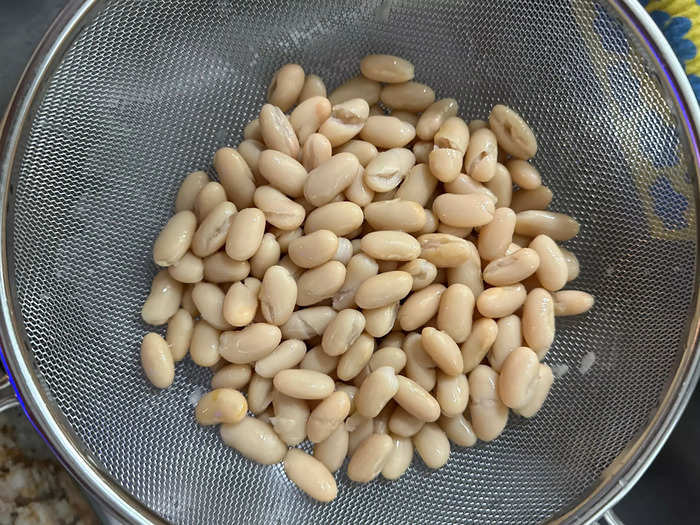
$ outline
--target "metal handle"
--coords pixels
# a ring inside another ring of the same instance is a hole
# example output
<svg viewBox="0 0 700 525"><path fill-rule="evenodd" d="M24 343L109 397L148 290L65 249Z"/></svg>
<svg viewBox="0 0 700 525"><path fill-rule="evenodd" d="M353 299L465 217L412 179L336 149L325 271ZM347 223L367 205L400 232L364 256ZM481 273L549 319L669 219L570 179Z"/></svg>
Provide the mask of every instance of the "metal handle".
<svg viewBox="0 0 700 525"><path fill-rule="evenodd" d="M19 406L19 403L16 398L8 376L5 374L0 374L0 414L6 410Z"/></svg>
<svg viewBox="0 0 700 525"><path fill-rule="evenodd" d="M624 522L615 514L614 510L610 509L604 513L601 517L601 521L605 524L610 525L624 525Z"/></svg>

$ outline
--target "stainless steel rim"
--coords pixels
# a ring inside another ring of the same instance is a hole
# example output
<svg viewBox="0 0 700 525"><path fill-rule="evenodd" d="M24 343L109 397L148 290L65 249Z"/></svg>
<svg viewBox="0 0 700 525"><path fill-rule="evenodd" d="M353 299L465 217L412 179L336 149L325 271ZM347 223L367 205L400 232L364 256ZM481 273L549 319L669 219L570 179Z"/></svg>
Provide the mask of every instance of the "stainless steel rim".
<svg viewBox="0 0 700 525"><path fill-rule="evenodd" d="M57 408L53 407L33 371L32 356L21 337L20 321L15 316L7 262L8 240L3 226L0 230L0 310L0 333L5 348L2 353L3 362L10 375L10 380L23 408L68 470L102 502L110 508L122 519L135 523L164 523L101 471L97 465L81 453L81 446L64 421ZM694 314L690 325L687 346L672 382L654 417L641 436L608 470L608 476L575 508L558 518L554 522L579 523L593 521L625 495L642 474L665 442L687 403L700 375L700 353L697 349L698 329L700 325L700 304L696 292ZM90 15L101 0L72 0L53 23L31 59L17 88L0 129L0 189L2 197L2 226L8 219L8 200L12 191L10 184L12 167L25 124L31 116L33 103L41 93L42 85L82 27L89 21ZM700 133L700 111L688 81L671 48L651 19L636 0L611 0L610 4L628 24L656 59L659 68L664 74L661 79L675 96L674 101L693 152L696 178L700 168L697 138Z"/></svg>

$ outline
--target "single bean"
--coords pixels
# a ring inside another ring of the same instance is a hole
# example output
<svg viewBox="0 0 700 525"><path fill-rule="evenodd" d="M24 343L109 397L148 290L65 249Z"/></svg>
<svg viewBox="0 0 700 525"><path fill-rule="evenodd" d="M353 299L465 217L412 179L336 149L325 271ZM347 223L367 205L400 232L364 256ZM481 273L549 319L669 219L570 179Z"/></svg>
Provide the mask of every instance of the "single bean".
<svg viewBox="0 0 700 525"><path fill-rule="evenodd" d="M331 260L336 253L339 243L337 235L330 231L326 230L317 230L312 233L298 238L290 242L288 250L289 256L296 265L302 268L313 268L321 265Z"/></svg>
<svg viewBox="0 0 700 525"><path fill-rule="evenodd" d="M393 368L389 366L384 366L372 372L362 384L359 390L356 400L357 411L362 415L369 418L375 418L385 406L395 395L399 387L397 379Z"/></svg>
<svg viewBox="0 0 700 525"><path fill-rule="evenodd" d="M518 347L511 352L503 363L498 382L498 391L500 398L505 405L511 408L516 409L526 405L533 395L539 370L539 361L536 353L526 347Z"/></svg>
<svg viewBox="0 0 700 525"><path fill-rule="evenodd" d="M466 260L462 263L455 267L447 269L447 281L449 285L460 283L470 287L475 298L479 296L484 289L481 274L481 261L477 249L472 242L467 241L468 255Z"/></svg>
<svg viewBox="0 0 700 525"><path fill-rule="evenodd" d="M455 116L448 118L443 122L433 139L435 145L439 148L448 148L460 151L462 156L466 153L470 134L468 126L461 118Z"/></svg>
<svg viewBox="0 0 700 525"><path fill-rule="evenodd" d="M343 381L348 381L356 377L367 365L374 351L375 345L374 338L363 332L356 340L345 353L343 353L339 361L336 373L339 379Z"/></svg>
<svg viewBox="0 0 700 525"><path fill-rule="evenodd" d="M356 156L362 166L364 167L377 156L378 152L376 146L366 141L354 139L347 142L334 150L334 154L343 153L350 153Z"/></svg>
<svg viewBox="0 0 700 525"><path fill-rule="evenodd" d="M200 281L203 279L204 267L202 260L194 255L190 252L187 252L174 264L168 267L168 272L171 277L176 280L183 283L195 283Z"/></svg>
<svg viewBox="0 0 700 525"><path fill-rule="evenodd" d="M228 290L224 298L223 305L223 317L231 326L238 327L246 326L252 322L258 308L258 295L261 287L261 283L257 278L249 277L244 280L233 284Z"/></svg>
<svg viewBox="0 0 700 525"><path fill-rule="evenodd" d="M364 57L360 63L360 70L365 77L375 81L393 84L406 82L412 79L414 75L414 67L412 63L402 58L396 56L383 54L372 54Z"/></svg>
<svg viewBox="0 0 700 525"><path fill-rule="evenodd" d="M504 317L513 313L521 307L525 301L527 294L525 287L521 284L489 288L479 295L476 302L477 308L480 314L486 317L493 318L499 318Z"/></svg>
<svg viewBox="0 0 700 525"><path fill-rule="evenodd" d="M416 159L416 163L421 163L427 165L429 161L429 153L433 150L434 146L433 140L427 141L418 140L414 142L412 150L414 154ZM418 122L416 126L417 129Z"/></svg>
<svg viewBox="0 0 700 525"><path fill-rule="evenodd" d="M554 302L549 292L542 288L535 288L527 294L527 298L523 306L522 323L522 332L526 343L538 356L542 360L548 351L554 339L555 329L555 325Z"/></svg>
<svg viewBox="0 0 700 525"><path fill-rule="evenodd" d="M406 331L414 330L424 325L430 319L438 313L439 306L442 295L446 289L444 285L435 283L428 286L419 291L412 293L401 306L398 314L398 318L401 328Z"/></svg>
<svg viewBox="0 0 700 525"><path fill-rule="evenodd" d="M308 234L323 229L330 230L338 236L346 236L361 226L364 219L362 209L357 205L351 202L345 201L332 202L316 209L309 214L304 225L304 233Z"/></svg>
<svg viewBox="0 0 700 525"><path fill-rule="evenodd" d="M461 344L467 339L471 332L473 314L475 303L474 295L469 287L460 283L454 283L447 288L441 296L437 313L437 323L439 330L444 332L450 336L456 343Z"/></svg>
<svg viewBox="0 0 700 525"><path fill-rule="evenodd" d="M307 433L311 442L316 443L322 442L329 438L343 423L350 411L350 399L347 393L340 391L336 391L324 400L312 411L307 424Z"/></svg>
<svg viewBox="0 0 700 525"><path fill-rule="evenodd" d="M190 357L196 364L203 367L207 367L215 365L220 360L219 349L219 343L220 331L212 326L204 320L200 320L195 323L190 345Z"/></svg>
<svg viewBox="0 0 700 525"><path fill-rule="evenodd" d="M349 433L341 424L327 439L314 445L314 456L326 466L330 472L335 472L341 467L348 452L349 438Z"/></svg>
<svg viewBox="0 0 700 525"><path fill-rule="evenodd" d="M177 194L175 204L175 209L176 213L187 210L193 211L197 196L201 190L210 180L207 174L203 171L196 171L189 174L182 182Z"/></svg>
<svg viewBox="0 0 700 525"><path fill-rule="evenodd" d="M449 441L446 435L436 423L426 423L416 435L412 439L414 445L416 450L427 467L432 469L436 469L440 468L446 464L449 458L450 452L450 446Z"/></svg>
<svg viewBox="0 0 700 525"><path fill-rule="evenodd" d="M512 203L514 196L511 176L506 167L502 163L497 163L494 171L494 175L492 179L485 183L486 188L492 192L496 197L496 207L509 207L517 212L520 211Z"/></svg>
<svg viewBox="0 0 700 525"><path fill-rule="evenodd" d="M284 468L288 478L304 492L312 498L320 502L325 503L332 501L337 497L337 484L330 471L322 462L310 455L300 449L292 448L287 453L284 462Z"/></svg>
<svg viewBox="0 0 700 525"><path fill-rule="evenodd" d="M322 340L323 351L330 356L337 356L346 352L362 333L365 327L365 318L359 311L352 309L345 309L340 311L333 321L331 321L324 332Z"/></svg>
<svg viewBox="0 0 700 525"><path fill-rule="evenodd" d="M386 115L377 115L368 117L360 132L360 138L375 145L378 148L386 149L395 148L401 148L411 142L415 137L415 128L409 123L402 121L395 117Z"/></svg>
<svg viewBox="0 0 700 525"><path fill-rule="evenodd" d="M244 139L249 139L261 141L262 139L262 135L260 130L260 126L259 119L256 118L251 121L244 127L244 131L243 133Z"/></svg>
<svg viewBox="0 0 700 525"><path fill-rule="evenodd" d="M285 324L291 317L295 307L298 293L297 284L292 275L284 268L278 265L269 267L265 274L259 292L260 307L263 316L268 323L280 326Z"/></svg>
<svg viewBox="0 0 700 525"><path fill-rule="evenodd" d="M306 76L303 86L298 98L298 103L302 102L316 96L326 97L327 91L324 81L317 75L312 74Z"/></svg>
<svg viewBox="0 0 700 525"><path fill-rule="evenodd" d="M369 362L369 366L371 373L382 367L388 366L392 368L395 374L397 374L402 371L406 364L406 355L401 348L392 346L384 346L375 351Z"/></svg>
<svg viewBox="0 0 700 525"><path fill-rule="evenodd" d="M505 256L507 249L511 243L516 221L516 214L509 208L498 208L494 213L492 221L481 228L477 244L479 253L482 259L489 261Z"/></svg>
<svg viewBox="0 0 700 525"><path fill-rule="evenodd" d="M395 480L401 477L412 463L414 449L411 439L406 437L398 437L392 436L393 442L393 448L388 457L381 471L382 476L386 479L391 480Z"/></svg>
<svg viewBox="0 0 700 525"><path fill-rule="evenodd" d="M216 206L202 222L197 229L192 239L191 247L194 254L199 257L205 257L213 254L221 248L226 242L227 236L237 211L236 206L232 203L227 201Z"/></svg>
<svg viewBox="0 0 700 525"><path fill-rule="evenodd" d="M235 261L222 252L218 252L204 259L203 264L203 275L205 280L214 283L220 283L233 282L245 279L249 275L250 269L250 264L246 261Z"/></svg>
<svg viewBox="0 0 700 525"><path fill-rule="evenodd" d="M412 151L404 148L393 148L378 154L367 166L365 172L365 182L369 188L377 192L387 192L397 187L408 173L415 163L415 157Z"/></svg>
<svg viewBox="0 0 700 525"><path fill-rule="evenodd" d="M423 141L432 141L435 135L447 119L456 115L459 107L457 101L451 98L445 98L435 102L423 111L416 127L417 136Z"/></svg>
<svg viewBox="0 0 700 525"><path fill-rule="evenodd" d="M264 216L268 223L275 227L285 230L294 230L302 224L305 218L306 212L302 206L290 199L280 191L270 186L261 186L256 189L254 197L254 202L258 209L264 212Z"/></svg>
<svg viewBox="0 0 700 525"><path fill-rule="evenodd" d="M341 236L338 240L338 247L332 259L346 265L353 255L353 249L352 242L348 239Z"/></svg>
<svg viewBox="0 0 700 525"><path fill-rule="evenodd" d="M450 375L456 375L462 372L463 368L463 360L458 346L447 333L443 332L431 327L424 327L421 333L421 343L425 351L433 360L441 370Z"/></svg>
<svg viewBox="0 0 700 525"><path fill-rule="evenodd" d="M306 354L306 346L302 340L291 339L282 342L273 352L255 363L255 372L262 377L273 378L275 374L283 370L290 369L299 364L304 358Z"/></svg>
<svg viewBox="0 0 700 525"><path fill-rule="evenodd" d="M267 96L267 100L272 104L279 107L283 111L288 111L296 103L303 88L305 79L305 74L303 68L297 64L285 64L276 72L268 89Z"/></svg>
<svg viewBox="0 0 700 525"><path fill-rule="evenodd" d="M337 147L343 145L361 132L369 118L369 106L365 100L361 98L355 98L333 105L330 115L320 126L319 133L327 137L332 147Z"/></svg>
<svg viewBox="0 0 700 525"><path fill-rule="evenodd" d="M449 268L458 266L467 260L470 255L470 245L471 243L453 235L440 233L431 233L421 235L417 238L422 250L420 256L432 263L439 268Z"/></svg>
<svg viewBox="0 0 700 525"><path fill-rule="evenodd" d="M167 333L165 338L170 350L172 357L175 362L180 361L185 357L188 351L192 337L194 326L194 322L191 314L187 311L183 309L179 309L168 322Z"/></svg>
<svg viewBox="0 0 700 525"><path fill-rule="evenodd" d="M396 271L390 271L368 278L359 286L355 295L355 301L360 308L367 309L378 308L399 301L408 295L411 289L412 283L412 276L406 272Z"/></svg>
<svg viewBox="0 0 700 525"><path fill-rule="evenodd" d="M271 378L265 378L254 373L251 378L247 391L247 395L249 410L256 415L260 414L266 410L272 403L273 385Z"/></svg>
<svg viewBox="0 0 700 525"><path fill-rule="evenodd" d="M265 149L265 144L261 141L248 139L241 142L238 147L238 152L254 177L253 181L255 185L259 180L259 169L258 171L259 158L261 154ZM255 188L254 184L250 194L251 204L252 202L252 196ZM242 210L245 207L250 207L250 203L241 207ZM226 185L222 180L222 184L226 187Z"/></svg>
<svg viewBox="0 0 700 525"><path fill-rule="evenodd" d="M431 105L435 100L435 92L427 85L412 81L402 83L386 85L381 91L380 99L384 105L394 110L403 110L414 113L418 113L423 111Z"/></svg>
<svg viewBox="0 0 700 525"><path fill-rule="evenodd" d="M314 307L300 309L292 313L289 319L285 324L281 326L282 334L285 339L294 339L307 340L322 334L328 325L337 314L333 308L326 306L316 306Z"/></svg>
<svg viewBox="0 0 700 525"><path fill-rule="evenodd" d="M414 291L423 290L434 281L437 275L437 269L434 264L422 258L418 258L408 262L398 268L400 271L404 271L412 275L413 279L412 290Z"/></svg>
<svg viewBox="0 0 700 525"><path fill-rule="evenodd" d="M546 235L556 241L563 241L571 239L579 233L579 225L576 220L564 214L540 210L529 210L517 213L516 218L516 222L515 233L532 237L542 234Z"/></svg>
<svg viewBox="0 0 700 525"><path fill-rule="evenodd" d="M144 322L151 325L160 325L164 324L178 311L183 292L183 285L171 277L167 270L161 270L155 276L152 282L149 294L141 310L141 315Z"/></svg>
<svg viewBox="0 0 700 525"><path fill-rule="evenodd" d="M484 441L491 441L501 434L508 420L508 407L504 405L498 394L499 375L489 367L484 365L478 365L469 375L470 394L469 407L474 431L478 438Z"/></svg>
<svg viewBox="0 0 700 525"><path fill-rule="evenodd" d="M299 368L306 370L312 370L326 374L331 374L336 370L339 359L339 356L330 356L323 351L322 347L320 345L312 347L306 354L300 364Z"/></svg>
<svg viewBox="0 0 700 525"><path fill-rule="evenodd" d="M418 241L411 235L402 231L375 231L364 236L361 241L361 250L371 257L378 260L395 261L409 261L415 259L420 255L421 247Z"/></svg>
<svg viewBox="0 0 700 525"><path fill-rule="evenodd" d="M344 265L337 261L329 261L315 268L307 270L298 278L297 283L298 290L297 297L297 304L300 306L308 306L334 296L343 284L346 276L346 269Z"/></svg>
<svg viewBox="0 0 700 525"><path fill-rule="evenodd" d="M167 388L173 383L175 371L173 357L170 349L166 341L158 334L150 331L143 339L141 346L141 361L142 367L146 376L153 386L157 388Z"/></svg>
<svg viewBox="0 0 700 525"><path fill-rule="evenodd" d="M306 427L310 412L308 405L304 400L287 396L276 390L272 391L272 401L274 416L271 420L274 429L278 436L289 446L295 446L302 442L306 437Z"/></svg>
<svg viewBox="0 0 700 525"><path fill-rule="evenodd" d="M530 248L521 248L511 254L491 261L483 270L483 280L494 286L502 286L515 284L534 274L537 270L540 264L540 258L537 252Z"/></svg>
<svg viewBox="0 0 700 525"><path fill-rule="evenodd" d="M250 366L246 364L230 364L224 366L215 373L211 381L211 389L226 388L240 390L244 388L249 383L252 374Z"/></svg>
<svg viewBox="0 0 700 525"><path fill-rule="evenodd" d="M239 210L251 206L255 189L255 182L253 172L249 166L248 158L244 158L242 152L246 152L249 158L253 153L251 147L255 141L250 141L245 145L242 143L239 147L240 151L227 147L221 148L214 154L213 165L226 192L228 198Z"/></svg>
<svg viewBox="0 0 700 525"><path fill-rule="evenodd" d="M535 189L530 190L520 189L513 193L512 202L512 209L517 213L529 210L546 210L551 202L553 197L552 191L545 186L540 186Z"/></svg>
<svg viewBox="0 0 700 525"><path fill-rule="evenodd" d="M469 397L469 387L466 375L460 374L453 376L448 375L438 370L437 379L437 384L435 392L435 396L441 408L442 414L452 417L462 414L466 410Z"/></svg>
<svg viewBox="0 0 700 525"><path fill-rule="evenodd" d="M462 345L461 350L464 364L463 373L469 373L479 365L492 346L497 336L498 330L497 324L493 319L485 318L474 321L471 334Z"/></svg>
<svg viewBox="0 0 700 525"><path fill-rule="evenodd" d="M498 155L497 140L495 135L488 127L475 131L471 137L466 154L464 158L464 172L479 182L488 182L494 177L496 165L498 161Z"/></svg>
<svg viewBox="0 0 700 525"><path fill-rule="evenodd" d="M528 159L534 156L537 151L537 144L535 136L533 132L521 117L515 111L501 104L494 106L489 116L489 125L498 139L498 143L506 152L519 159Z"/></svg>
<svg viewBox="0 0 700 525"><path fill-rule="evenodd" d="M194 212L197 218L200 222L219 204L227 200L226 192L223 186L217 182L209 182L199 193L195 201Z"/></svg>
<svg viewBox="0 0 700 525"><path fill-rule="evenodd" d="M437 401L423 388L414 381L403 376L397 376L399 383L399 387L394 399L400 406L415 417L423 421L428 422L437 420L440 414L440 407Z"/></svg>
<svg viewBox="0 0 700 525"><path fill-rule="evenodd" d="M470 422L465 418L463 414L460 414L454 417L449 417L442 415L438 421L438 423L449 439L457 445L463 447L470 447L476 444L477 438Z"/></svg>
<svg viewBox="0 0 700 525"><path fill-rule="evenodd" d="M278 263L281 255L281 248L273 233L265 233L262 240L259 248L250 260L251 273L256 278L261 279L269 268Z"/></svg>
<svg viewBox="0 0 700 525"><path fill-rule="evenodd" d="M223 424L220 428L220 434L222 439L227 446L234 448L244 456L259 463L268 465L280 462L287 452L287 447L274 431L271 425L253 417L246 416L240 422L233 424Z"/></svg>
<svg viewBox="0 0 700 525"><path fill-rule="evenodd" d="M316 133L320 127L331 115L331 102L324 96L316 96L301 102L291 113L289 120L298 138L301 145L303 145L311 134Z"/></svg>
<svg viewBox="0 0 700 525"><path fill-rule="evenodd" d="M416 232L421 230L425 224L425 211L419 203L409 200L394 199L385 201L370 203L364 209L365 218L370 225L377 230L397 230L407 232Z"/></svg>
<svg viewBox="0 0 700 525"><path fill-rule="evenodd" d="M393 447L393 441L391 437L385 434L372 434L362 442L352 456L347 468L347 475L352 481L366 483L377 477L388 459Z"/></svg>
<svg viewBox="0 0 700 525"><path fill-rule="evenodd" d="M273 379L273 384L277 390L291 397L302 399L325 399L334 391L335 385L332 379L325 374L312 370L304 370L290 369L278 372Z"/></svg>
<svg viewBox="0 0 700 525"><path fill-rule="evenodd" d="M406 111L400 110L392 110L391 115L392 116L414 127L416 126L419 118L417 114Z"/></svg>
<svg viewBox="0 0 700 525"><path fill-rule="evenodd" d="M198 402L195 412L195 417L198 423L203 426L215 425L221 423L228 423L233 424L239 422L245 417L247 410L247 402L245 397L237 390L228 388L219 388L205 394Z"/></svg>
<svg viewBox="0 0 700 525"><path fill-rule="evenodd" d="M427 164L422 163L413 166L408 174L396 192L396 197L400 199L404 202L409 201L417 202L421 207L425 207L436 188L438 181L432 174Z"/></svg>
<svg viewBox="0 0 700 525"><path fill-rule="evenodd" d="M357 290L364 281L378 273L378 265L373 259L362 253L358 253L352 257L347 266L346 276L345 281L333 299L333 308L339 310L354 305L354 298Z"/></svg>
<svg viewBox="0 0 700 525"><path fill-rule="evenodd" d="M554 310L555 316L565 316L578 315L586 312L591 309L594 303L594 299L592 295L582 291L572 290L562 290L552 294L554 302Z"/></svg>
<svg viewBox="0 0 700 525"><path fill-rule="evenodd" d="M153 256L154 262L160 266L170 266L176 263L186 254L190 247L196 229L197 221L195 214L191 211L185 210L175 214L161 231L156 240L153 247Z"/></svg>
<svg viewBox="0 0 700 525"><path fill-rule="evenodd" d="M569 282L577 278L580 272L580 265L578 259L574 253L563 247L559 247L565 259L567 266L567 281Z"/></svg>
<svg viewBox="0 0 700 525"><path fill-rule="evenodd" d="M288 121L286 116L280 108L271 104L264 104L261 110L259 116L261 131L264 141L268 148L276 150L286 154L295 159L298 157L300 149L299 141L290 122Z"/></svg>
<svg viewBox="0 0 700 525"><path fill-rule="evenodd" d="M312 133L306 140L302 149L302 164L307 172L314 169L331 158L332 154L332 147L329 140L323 135L319 133ZM303 192L303 183L302 185L302 194Z"/></svg>
<svg viewBox="0 0 700 525"><path fill-rule="evenodd" d="M272 186L286 195L295 198L303 195L303 188L308 176L307 171L302 164L295 159L285 154L275 150L269 149L261 153L258 166L261 176L265 178Z"/></svg>
<svg viewBox="0 0 700 525"><path fill-rule="evenodd" d="M273 325L262 323L254 323L247 326L242 330L238 331L226 331L221 334L219 342L219 352L222 358L234 364L246 364L254 362L267 356L280 344L281 338L281 333L279 328Z"/></svg>
<svg viewBox="0 0 700 525"><path fill-rule="evenodd" d="M352 456L352 455L366 439L374 433L374 427L373 420L359 415L356 413L351 415L346 422L346 429L350 432L348 448L348 455Z"/></svg>
<svg viewBox="0 0 700 525"><path fill-rule="evenodd" d="M512 315L501 318L497 321L498 331L492 346L488 354L488 360L490 365L496 372L500 372L503 364L506 359L511 352L522 345L522 325L520 317L516 315Z"/></svg>
<svg viewBox="0 0 700 525"><path fill-rule="evenodd" d="M513 183L517 185L524 190L534 190L540 187L542 184L541 176L538 170L527 161L519 159L512 159L507 162L506 167L511 175Z"/></svg>
<svg viewBox="0 0 700 525"><path fill-rule="evenodd" d="M520 415L527 418L533 417L539 411L548 395L553 383L553 375L550 367L543 363L540 363L536 380L532 388L533 392L531 397L527 403L515 411Z"/></svg>
<svg viewBox="0 0 700 525"><path fill-rule="evenodd" d="M265 228L265 215L259 208L246 208L235 215L229 229L226 244L226 254L234 260L243 261L250 259L258 249L262 241Z"/></svg>
<svg viewBox="0 0 700 525"><path fill-rule="evenodd" d="M349 80L334 90L328 97L332 104L336 105L352 99L359 98L363 99L367 102L368 106L374 105L379 101L381 86L378 82L371 80L361 75Z"/></svg>
<svg viewBox="0 0 700 525"><path fill-rule="evenodd" d="M362 171L362 167L356 157L350 153L338 153L329 160L316 168L310 172L304 186L304 194L306 199L315 206L321 206L330 202L338 195L348 188Z"/></svg>
<svg viewBox="0 0 700 525"><path fill-rule="evenodd" d="M463 159L463 153L458 150L449 148L439 148L432 150L429 154L429 163L430 171L435 178L445 183L450 183L459 177Z"/></svg>
<svg viewBox="0 0 700 525"><path fill-rule="evenodd" d="M534 238L530 243L529 247L537 252L540 262L536 272L537 277L543 288L551 291L555 291L564 287L568 279L568 268L565 258L558 245L548 236L541 234Z"/></svg>

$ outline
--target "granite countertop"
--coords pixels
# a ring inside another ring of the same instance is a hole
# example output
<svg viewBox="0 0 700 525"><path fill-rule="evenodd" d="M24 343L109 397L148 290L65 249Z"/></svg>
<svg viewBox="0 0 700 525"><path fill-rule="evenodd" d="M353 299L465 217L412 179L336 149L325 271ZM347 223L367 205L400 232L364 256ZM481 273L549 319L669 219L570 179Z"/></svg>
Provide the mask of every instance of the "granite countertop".
<svg viewBox="0 0 700 525"><path fill-rule="evenodd" d="M52 459L40 440L25 438L35 433L18 409L0 416L0 525L10 524L92 523L92 517L88 516L79 493ZM700 395L697 390L686 411L662 451L642 478L624 499L615 506L615 510L624 522L640 525L664 523L683 524L696 524L700 513L700 421ZM0 112L4 111L16 83L33 50L51 21L68 0L3 0L0 6ZM30 505L31 500L42 499L42 506ZM18 512L35 520L22 521ZM12 481L21 482L22 488L17 490ZM7 501L20 502L21 511L16 511L17 505ZM19 434L22 452L16 448Z"/></svg>

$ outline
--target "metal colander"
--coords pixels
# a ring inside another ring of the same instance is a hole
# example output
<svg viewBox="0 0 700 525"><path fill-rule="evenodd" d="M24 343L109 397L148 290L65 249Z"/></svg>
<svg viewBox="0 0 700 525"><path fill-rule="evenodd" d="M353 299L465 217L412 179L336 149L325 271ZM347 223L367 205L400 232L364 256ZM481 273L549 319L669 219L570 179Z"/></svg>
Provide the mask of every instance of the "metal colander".
<svg viewBox="0 0 700 525"><path fill-rule="evenodd" d="M31 418L71 471L117 514L131 522L162 519L176 523L362 523L383 524L486 523L519 524L559 519L577 524L595 517L622 495L652 459L678 417L696 380L696 278L697 105L670 48L635 1L532 0L282 2L218 0L73 1L57 20L31 62L7 116L0 146L3 197L2 280L4 358L18 395ZM192 415L195 398L208 388L211 373L186 360L178 365L174 386L162 392L149 387L140 370L139 344L147 329L139 315L155 269L151 259L151 243L172 212L176 190L188 171L209 168L216 148L239 143L243 126L258 113L273 71L290 60L323 77L330 89L357 73L359 58L370 52L396 53L415 63L417 79L458 100L463 118L484 118L495 103L509 103L537 132L540 148L535 161L555 195L552 207L582 221L581 235L566 245L580 256L582 271L574 286L596 295L596 307L583 319L559 319L556 342L546 359L559 376L541 413L530 421L514 416L500 439L468 449L454 447L448 464L437 472L426 469L418 459L400 481L355 485L338 471L339 499L325 506L312 502L287 480L281 466L255 465L221 443L215 429L198 427Z"/></svg>

